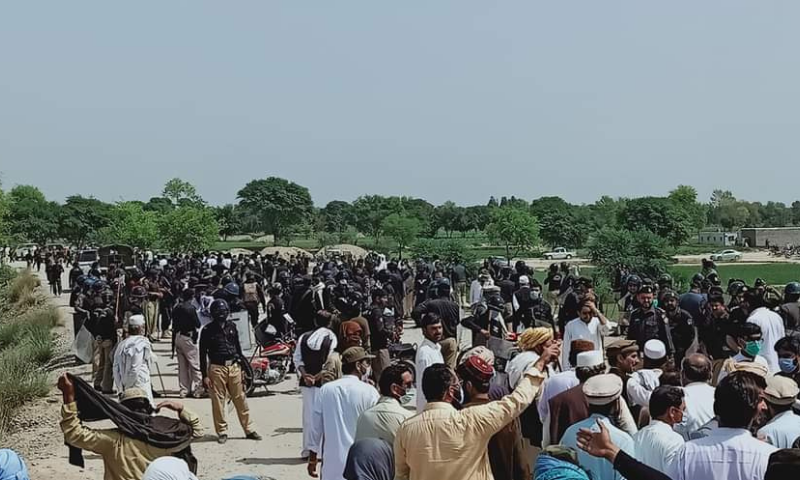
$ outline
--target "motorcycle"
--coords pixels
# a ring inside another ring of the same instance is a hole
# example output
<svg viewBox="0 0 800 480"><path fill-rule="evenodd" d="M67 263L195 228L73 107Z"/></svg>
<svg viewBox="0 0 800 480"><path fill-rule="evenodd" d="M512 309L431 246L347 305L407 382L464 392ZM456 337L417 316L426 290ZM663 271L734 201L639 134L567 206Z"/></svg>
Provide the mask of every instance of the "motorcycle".
<svg viewBox="0 0 800 480"><path fill-rule="evenodd" d="M294 371L293 354L296 347L292 328L281 336L273 326L262 321L254 330L258 346L248 361L244 362L243 379L246 395L250 395L258 388L278 384L286 378L287 374Z"/></svg>

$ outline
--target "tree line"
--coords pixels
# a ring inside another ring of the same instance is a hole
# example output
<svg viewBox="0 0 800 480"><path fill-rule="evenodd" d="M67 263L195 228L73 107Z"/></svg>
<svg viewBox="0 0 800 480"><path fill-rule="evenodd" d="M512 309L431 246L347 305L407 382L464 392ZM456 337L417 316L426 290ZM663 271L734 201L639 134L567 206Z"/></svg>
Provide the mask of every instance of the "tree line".
<svg viewBox="0 0 800 480"><path fill-rule="evenodd" d="M557 196L546 196L530 201L512 196L492 197L483 205L461 206L449 201L437 206L421 198L401 196L363 195L351 202L334 200L321 207L315 206L308 188L286 179L270 177L250 181L237 192L237 202L220 206L210 206L189 182L176 178L167 181L160 196L144 201L137 200L109 203L91 197L73 195L61 203L49 201L36 186L18 185L5 192L0 188L0 238L4 243L33 242L41 244L57 239L79 246L104 243L123 243L142 248L175 251L195 251L208 249L220 239L257 232L274 236L276 244L288 243L292 238L317 236L321 244L352 243L361 235L371 237L376 244L388 237L401 251L425 238L455 239L478 235L494 245L503 246L510 257L539 245L578 248L587 247L603 235L609 240L617 232L647 232L673 246L684 244L699 230L708 227L728 228L800 225L800 200L789 206L779 202L749 202L736 199L730 191L716 190L708 203L700 202L693 186L680 185L664 197L616 198L605 196L590 204L572 204Z"/></svg>

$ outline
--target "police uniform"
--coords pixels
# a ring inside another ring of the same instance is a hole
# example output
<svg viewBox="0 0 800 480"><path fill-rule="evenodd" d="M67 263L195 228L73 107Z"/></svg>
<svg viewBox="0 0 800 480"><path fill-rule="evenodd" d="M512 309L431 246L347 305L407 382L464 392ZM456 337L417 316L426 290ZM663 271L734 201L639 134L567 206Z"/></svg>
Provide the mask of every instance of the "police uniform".
<svg viewBox="0 0 800 480"><path fill-rule="evenodd" d="M665 311L659 308L651 306L647 309L639 308L634 310L631 314L631 319L627 334L627 339L636 341L642 352L645 344L648 340L657 339L662 341L666 347L668 355L674 354L675 349L669 325L669 321ZM652 287L644 286L640 292L644 291L649 288L652 293Z"/></svg>

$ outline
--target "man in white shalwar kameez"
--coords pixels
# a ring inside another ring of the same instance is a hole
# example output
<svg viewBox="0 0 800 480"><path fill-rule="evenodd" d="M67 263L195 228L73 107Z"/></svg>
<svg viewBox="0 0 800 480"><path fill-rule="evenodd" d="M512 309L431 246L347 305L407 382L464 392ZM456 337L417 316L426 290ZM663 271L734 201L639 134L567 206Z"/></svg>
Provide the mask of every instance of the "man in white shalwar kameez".
<svg viewBox="0 0 800 480"><path fill-rule="evenodd" d="M313 422L313 433L314 437L308 462L308 472L312 477L317 475L318 458L322 458L321 480L344 480L343 474L348 452L354 442L358 418L362 413L376 404L379 399L378 390L361 379L369 377L371 358L362 347L352 347L342 352L342 378L324 385L320 388L314 405Z"/></svg>
<svg viewBox="0 0 800 480"><path fill-rule="evenodd" d="M118 344L114 353L113 362L113 375L117 390L120 396L129 388L139 388L147 392L149 400L153 405L150 364L156 361L155 355L152 351L152 346L148 338L144 336L145 319L143 315L132 315L128 322L128 330L129 336Z"/></svg>
<svg viewBox="0 0 800 480"><path fill-rule="evenodd" d="M329 357L334 354L338 344L337 336L326 326L319 326L320 319L316 319L318 328L310 332L304 333L298 340L293 356L293 360L298 373L302 398L302 426L303 434L301 458L308 458L313 436L313 414L316 398L321 386L317 377Z"/></svg>

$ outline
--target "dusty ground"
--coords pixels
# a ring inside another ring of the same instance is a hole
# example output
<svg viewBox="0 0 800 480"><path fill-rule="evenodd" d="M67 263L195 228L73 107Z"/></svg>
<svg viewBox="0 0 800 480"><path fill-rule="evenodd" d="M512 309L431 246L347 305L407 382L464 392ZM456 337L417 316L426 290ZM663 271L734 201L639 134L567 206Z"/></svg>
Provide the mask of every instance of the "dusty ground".
<svg viewBox="0 0 800 480"><path fill-rule="evenodd" d="M216 480L235 474L246 473L276 480L297 480L309 478L305 469L305 464L299 457L301 442L301 399L294 375L269 391L259 390L254 398L248 399L252 417L264 440L259 442L245 440L233 410L228 413L230 440L224 445L218 445L213 430L210 399L184 399L184 405L199 414L207 429L206 436L193 444L193 450L200 463L199 478ZM98 480L103 478L103 464L99 456L85 452L86 468L82 469L68 465L67 452L59 426L61 399L60 392L54 387L49 396L23 408L11 428L11 432L2 439L2 447L12 448L23 454L30 468L32 479L57 478L61 480ZM68 294L52 300L63 310L65 326L56 329L63 347L62 366L52 371L53 384L60 373L67 370L88 379L91 371L89 365L75 366L69 353L72 336L71 309L67 306ZM169 358L169 343L165 341L153 346L160 357L161 379L155 374L152 379L154 387L160 391L162 378L169 396L177 397L177 362ZM420 330L408 325L404 341L421 342Z"/></svg>

